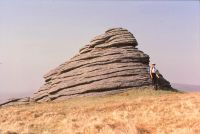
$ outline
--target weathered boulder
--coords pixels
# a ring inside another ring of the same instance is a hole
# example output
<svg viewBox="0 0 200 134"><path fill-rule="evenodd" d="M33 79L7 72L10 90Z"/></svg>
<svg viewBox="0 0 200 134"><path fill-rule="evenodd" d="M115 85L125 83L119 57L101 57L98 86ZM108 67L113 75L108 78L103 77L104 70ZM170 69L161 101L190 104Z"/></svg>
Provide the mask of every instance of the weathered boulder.
<svg viewBox="0 0 200 134"><path fill-rule="evenodd" d="M47 73L44 77L45 83L34 95L30 100L37 102L50 101L57 100L61 100L78 96L98 95L116 93L134 87L149 86L151 85L151 81L148 70L149 64L149 56L136 48L138 44L135 38L132 33L125 29L121 28L114 28L107 30L104 34L97 36L91 40L89 44L80 49L79 53L69 60ZM164 79L161 74L161 78L159 82L161 88L166 87L171 89L170 83Z"/></svg>
<svg viewBox="0 0 200 134"><path fill-rule="evenodd" d="M52 70L44 76L46 83L35 94L33 98L36 102L37 101L60 100L77 96L94 95L110 93L116 92L125 89L132 87L136 87L147 86L151 85L151 82L148 71L149 63L149 56L145 54L141 51L136 48L138 44L135 38L132 33L125 29L121 28L108 29L104 34L97 36L91 40L89 44L82 48L76 56ZM164 79L160 82L162 87L171 87L169 83Z"/></svg>

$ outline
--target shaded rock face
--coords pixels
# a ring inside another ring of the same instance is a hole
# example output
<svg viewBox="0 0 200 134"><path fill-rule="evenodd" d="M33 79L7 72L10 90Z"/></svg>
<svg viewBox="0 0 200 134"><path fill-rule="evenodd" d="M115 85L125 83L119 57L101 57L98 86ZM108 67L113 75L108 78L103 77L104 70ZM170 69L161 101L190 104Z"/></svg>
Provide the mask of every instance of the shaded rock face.
<svg viewBox="0 0 200 134"><path fill-rule="evenodd" d="M37 102L49 101L58 100L62 100L78 96L99 95L110 94L119 92L134 87L149 86L151 85L151 81L148 70L149 64L149 56L136 48L138 44L135 38L132 33L125 29L121 28L115 28L107 30L104 34L97 36L91 40L89 44L80 49L79 53L69 60L49 72L44 76L45 84L34 95L30 100ZM170 83L164 79L161 74L161 78L159 82L159 87L164 87L171 88Z"/></svg>

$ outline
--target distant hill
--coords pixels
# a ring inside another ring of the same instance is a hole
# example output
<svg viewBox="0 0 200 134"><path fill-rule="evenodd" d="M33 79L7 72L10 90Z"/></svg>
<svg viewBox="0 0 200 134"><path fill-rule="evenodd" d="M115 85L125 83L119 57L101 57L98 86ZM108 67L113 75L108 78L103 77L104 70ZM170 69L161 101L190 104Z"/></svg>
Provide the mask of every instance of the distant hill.
<svg viewBox="0 0 200 134"><path fill-rule="evenodd" d="M185 84L175 83L171 83L172 87L183 91L190 92L200 91L200 85L195 85Z"/></svg>

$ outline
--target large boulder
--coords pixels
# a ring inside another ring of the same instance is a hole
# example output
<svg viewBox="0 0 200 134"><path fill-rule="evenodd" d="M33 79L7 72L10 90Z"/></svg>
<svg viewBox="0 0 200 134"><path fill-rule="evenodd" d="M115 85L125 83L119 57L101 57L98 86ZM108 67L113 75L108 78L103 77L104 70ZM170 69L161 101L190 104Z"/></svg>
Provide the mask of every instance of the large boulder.
<svg viewBox="0 0 200 134"><path fill-rule="evenodd" d="M136 47L138 44L135 38L132 33L125 29L121 28L114 28L106 31L104 34L97 36L91 40L89 44L80 49L79 53L69 60L47 73L44 77L45 83L34 95L30 100L37 102L50 101L57 100L61 100L78 96L99 95L110 94L115 93L126 90L133 87L151 86L151 81L148 70L149 64L149 56L141 51ZM159 83L160 88L171 88L170 83L161 76Z"/></svg>
<svg viewBox="0 0 200 134"><path fill-rule="evenodd" d="M44 76L46 83L35 94L33 98L36 102L37 101L60 100L77 96L94 95L111 93L115 93L122 90L132 87L151 86L151 81L149 75L148 69L149 65L149 56L144 53L136 48L138 44L135 38L132 33L125 29L121 28L114 28L108 30L103 34L96 37L90 41L90 43L81 49L80 48L79 54L76 55L68 61L62 64L56 68L52 70ZM159 83L163 83L159 86L166 87L171 87L169 83L164 79Z"/></svg>

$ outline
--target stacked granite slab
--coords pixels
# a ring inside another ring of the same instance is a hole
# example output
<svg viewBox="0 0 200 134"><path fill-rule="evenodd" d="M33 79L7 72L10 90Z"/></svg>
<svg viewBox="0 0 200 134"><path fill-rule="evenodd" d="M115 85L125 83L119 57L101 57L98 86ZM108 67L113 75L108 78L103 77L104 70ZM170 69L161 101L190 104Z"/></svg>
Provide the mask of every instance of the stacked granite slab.
<svg viewBox="0 0 200 134"><path fill-rule="evenodd" d="M44 76L46 83L35 94L33 98L36 101L61 100L77 96L94 95L102 94L113 93L129 88L134 87L148 86L151 85L151 81L149 77L148 69L149 61L149 56L145 54L141 51L136 48L138 44L135 38L132 33L125 29L121 28L108 29L104 34L97 36L91 40L89 44L82 48L76 56L52 70ZM163 79L162 84L166 87L170 87L169 83Z"/></svg>
<svg viewBox="0 0 200 134"><path fill-rule="evenodd" d="M148 70L149 64L149 56L136 48L138 44L135 38L132 33L125 29L121 28L114 28L106 31L104 34L97 36L91 40L89 44L80 49L79 53L69 60L47 73L44 77L45 83L29 100L36 102L52 101L59 100L63 100L74 97L83 96L103 95L107 94L111 94L119 92L135 87L149 86L151 85L151 81ZM161 76L160 83L160 88L171 88L170 83Z"/></svg>

